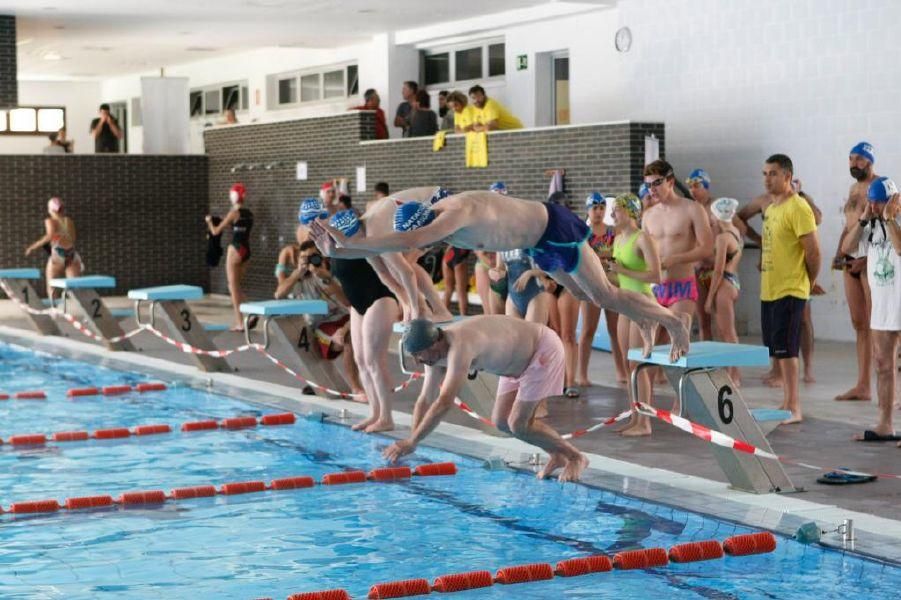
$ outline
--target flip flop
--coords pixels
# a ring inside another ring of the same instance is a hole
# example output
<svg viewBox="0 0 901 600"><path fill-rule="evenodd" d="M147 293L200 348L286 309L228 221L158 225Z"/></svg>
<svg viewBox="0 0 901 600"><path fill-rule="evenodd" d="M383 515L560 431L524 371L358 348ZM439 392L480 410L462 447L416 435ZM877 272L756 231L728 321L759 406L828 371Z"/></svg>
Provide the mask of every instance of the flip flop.
<svg viewBox="0 0 901 600"><path fill-rule="evenodd" d="M862 437L856 439L856 441L863 442L896 442L901 441L901 436L893 434L889 435L883 435L871 430L865 430Z"/></svg>
<svg viewBox="0 0 901 600"><path fill-rule="evenodd" d="M875 481L878 477L875 475L854 474L841 470L827 473L816 479L818 483L830 485L844 485L865 483Z"/></svg>
<svg viewBox="0 0 901 600"><path fill-rule="evenodd" d="M567 387L564 391L564 395L568 398L577 398L580 396L580 392L579 388L575 387Z"/></svg>

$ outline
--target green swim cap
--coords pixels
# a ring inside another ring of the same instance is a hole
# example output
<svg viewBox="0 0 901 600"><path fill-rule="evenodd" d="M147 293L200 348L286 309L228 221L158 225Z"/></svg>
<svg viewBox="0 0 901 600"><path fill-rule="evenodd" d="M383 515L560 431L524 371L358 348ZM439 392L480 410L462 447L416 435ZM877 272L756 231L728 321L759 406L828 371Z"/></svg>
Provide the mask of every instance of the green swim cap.
<svg viewBox="0 0 901 600"><path fill-rule="evenodd" d="M441 330L437 327L429 320L420 318L412 320L403 336L403 346L405 351L412 354L423 351L429 348L441 338Z"/></svg>

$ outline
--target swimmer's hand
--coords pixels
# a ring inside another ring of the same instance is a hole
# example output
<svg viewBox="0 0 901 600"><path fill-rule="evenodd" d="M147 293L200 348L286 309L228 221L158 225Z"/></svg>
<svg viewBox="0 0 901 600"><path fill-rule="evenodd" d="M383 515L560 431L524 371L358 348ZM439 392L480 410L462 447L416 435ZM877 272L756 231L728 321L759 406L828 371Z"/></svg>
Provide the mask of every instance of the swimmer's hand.
<svg viewBox="0 0 901 600"><path fill-rule="evenodd" d="M521 275L516 281L513 286L514 291L518 293L523 291L526 287L533 276L530 269Z"/></svg>
<svg viewBox="0 0 901 600"><path fill-rule="evenodd" d="M811 287L810 295L814 296L818 296L825 295L826 291L817 283L815 281Z"/></svg>
<svg viewBox="0 0 901 600"><path fill-rule="evenodd" d="M391 463L395 463L401 457L411 453L415 450L416 446L412 441L407 439L396 441L383 451L383 457Z"/></svg>
<svg viewBox="0 0 901 600"><path fill-rule="evenodd" d="M336 245L334 240L328 231L327 232L318 221L314 221L310 227L310 237L314 242L319 250L321 252L326 256L335 256Z"/></svg>
<svg viewBox="0 0 901 600"><path fill-rule="evenodd" d="M341 248L349 248L353 247L350 242L350 238L346 236L339 230L324 222L314 221L314 225L320 228L334 240L336 247Z"/></svg>
<svg viewBox="0 0 901 600"><path fill-rule="evenodd" d="M885 221L890 221L895 219L901 211L901 195L895 194L890 198L883 211L883 217Z"/></svg>

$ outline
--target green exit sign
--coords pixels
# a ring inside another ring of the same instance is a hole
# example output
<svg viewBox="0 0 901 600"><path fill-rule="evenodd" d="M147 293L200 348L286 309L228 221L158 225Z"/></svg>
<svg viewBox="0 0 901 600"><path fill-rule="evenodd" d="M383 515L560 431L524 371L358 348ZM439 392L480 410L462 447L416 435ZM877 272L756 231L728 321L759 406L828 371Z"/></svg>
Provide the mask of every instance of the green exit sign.
<svg viewBox="0 0 901 600"><path fill-rule="evenodd" d="M516 58L516 71L526 70L528 67L528 59L527 55L518 55Z"/></svg>

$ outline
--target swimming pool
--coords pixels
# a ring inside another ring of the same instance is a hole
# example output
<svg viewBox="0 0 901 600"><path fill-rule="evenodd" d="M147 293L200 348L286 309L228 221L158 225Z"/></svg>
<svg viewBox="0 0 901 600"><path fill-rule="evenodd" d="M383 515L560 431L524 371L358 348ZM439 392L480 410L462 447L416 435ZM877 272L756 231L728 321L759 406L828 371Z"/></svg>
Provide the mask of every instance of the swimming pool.
<svg viewBox="0 0 901 600"><path fill-rule="evenodd" d="M453 460L460 469L456 476L228 496L169 502L158 507L116 508L0 517L0 598L283 598L294 592L343 587L358 599L375 583L544 561L552 562L581 555L726 537L751 530L734 524L585 486L538 481L526 474L484 470L481 461L421 447L407 464ZM77 442L16 449L4 445L0 451L0 503L6 509L12 502L158 489L303 475L316 477L349 468L369 469L385 464L379 455L388 439L355 433L342 426L299 419L293 426L161 435L121 440ZM780 538L776 553L678 565L644 571L623 571L452 594L452 598L836 598L854 593L874 598L897 597L901 576L900 568ZM16 434L168 423L274 412L233 398L177 386L161 393L66 399L68 388L142 382L147 376L103 368L0 344L0 392L45 389L47 401L0 401L0 438Z"/></svg>

